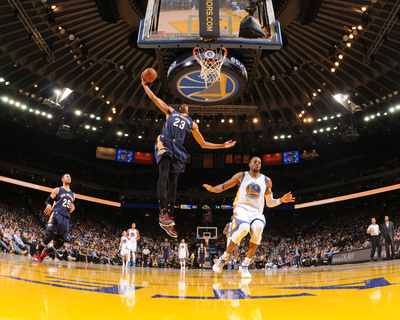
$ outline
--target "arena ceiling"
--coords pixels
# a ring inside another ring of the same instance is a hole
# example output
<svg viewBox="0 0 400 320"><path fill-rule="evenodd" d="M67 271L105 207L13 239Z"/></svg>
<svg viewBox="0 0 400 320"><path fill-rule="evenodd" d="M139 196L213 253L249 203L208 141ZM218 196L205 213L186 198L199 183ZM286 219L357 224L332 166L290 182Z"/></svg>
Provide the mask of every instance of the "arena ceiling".
<svg viewBox="0 0 400 320"><path fill-rule="evenodd" d="M304 147L342 140L354 141L358 136L398 127L400 76L400 47L399 0L381 1L355 0L351 1L323 0L314 23L303 25L288 10L294 0L275 0L275 11L278 20L282 19L285 46L281 51L270 53L263 51L244 94L231 104L237 106L258 106L255 116L232 112L217 114L192 114L206 140L217 142L231 139L238 140L237 151L272 150L285 147ZM63 1L57 0L30 1L0 0L0 75L1 117L56 134L58 130L68 138L68 126L75 138L98 141L102 145L115 145L150 150L161 128L163 116L156 107L146 96L140 84L140 73L151 66L160 72L160 53L152 49L141 49L136 46L136 24L125 17L113 23L105 22L100 16L96 1L88 0ZM34 40L35 34L29 33L19 18L19 12L14 8L20 3L50 51L42 52ZM165 81L165 74L160 73L159 79L151 85L151 89L169 104L179 104ZM129 4L139 16L143 15L145 3L130 0ZM177 55L179 50L165 49L163 54ZM244 50L238 54L255 53Z"/></svg>

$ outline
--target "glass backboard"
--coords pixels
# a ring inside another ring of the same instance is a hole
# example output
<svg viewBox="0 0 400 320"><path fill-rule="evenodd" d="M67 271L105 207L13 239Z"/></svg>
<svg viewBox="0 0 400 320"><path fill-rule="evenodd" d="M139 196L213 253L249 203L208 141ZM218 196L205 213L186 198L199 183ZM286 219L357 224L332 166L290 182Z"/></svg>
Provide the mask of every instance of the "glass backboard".
<svg viewBox="0 0 400 320"><path fill-rule="evenodd" d="M251 48L270 50L280 50L282 46L282 41L279 22L275 20L273 9L272 0L252 2L253 9L252 16L260 25L262 33L261 37L247 38L240 36L240 24L249 14L246 9L252 5L247 2L220 0L215 3L211 0L199 0L195 1L189 0L148 0L147 9L145 18L141 21L138 39L138 46L144 48L162 48L181 47L185 48L202 47ZM219 21L218 25L214 25L215 29L213 37L205 37L205 32L200 29L207 31L210 26L208 21L213 19ZM218 10L213 18L207 15L213 8Z"/></svg>

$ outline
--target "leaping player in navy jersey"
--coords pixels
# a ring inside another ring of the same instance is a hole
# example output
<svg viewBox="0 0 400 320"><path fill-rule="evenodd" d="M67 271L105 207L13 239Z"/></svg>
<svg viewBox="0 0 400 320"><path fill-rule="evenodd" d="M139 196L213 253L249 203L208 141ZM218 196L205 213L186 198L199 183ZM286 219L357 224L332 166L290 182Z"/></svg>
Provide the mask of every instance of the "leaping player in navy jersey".
<svg viewBox="0 0 400 320"><path fill-rule="evenodd" d="M160 211L159 218L159 225L172 237L177 239L177 234L174 228L175 222L169 217L173 215L176 195L178 175L184 171L187 154L184 144L185 141L191 133L202 148L214 149L225 148L230 148L234 146L236 142L231 140L227 141L222 144L216 144L205 141L201 133L197 124L193 121L189 115L189 108L185 103L181 104L177 111L169 106L152 92L142 77L142 84L146 93L159 109L166 114L166 120L158 137L155 146L155 156L159 169L159 177L157 187L158 199Z"/></svg>
<svg viewBox="0 0 400 320"><path fill-rule="evenodd" d="M38 250L33 257L34 261L40 262L56 250L63 247L65 241L68 241L68 237L70 213L72 213L75 209L74 203L75 197L74 193L70 190L71 178L70 174L64 174L61 179L63 183L62 187L54 188L45 202L46 207L44 211L45 215L50 215L46 230L46 235L38 246ZM53 239L54 245L50 248L45 248Z"/></svg>

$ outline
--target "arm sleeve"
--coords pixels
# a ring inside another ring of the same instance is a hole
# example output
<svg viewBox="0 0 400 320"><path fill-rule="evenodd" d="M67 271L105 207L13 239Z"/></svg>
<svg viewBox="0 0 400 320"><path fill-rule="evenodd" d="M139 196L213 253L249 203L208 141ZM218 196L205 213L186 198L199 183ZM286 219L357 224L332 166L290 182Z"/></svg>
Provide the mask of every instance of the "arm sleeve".
<svg viewBox="0 0 400 320"><path fill-rule="evenodd" d="M49 205L53 205L54 201L54 199L50 196L52 195L49 195L45 202L45 206Z"/></svg>
<svg viewBox="0 0 400 320"><path fill-rule="evenodd" d="M266 202L267 206L271 208L274 207L275 207L281 204L281 203L280 199L275 199L273 198L273 194L271 191L271 194L265 195Z"/></svg>

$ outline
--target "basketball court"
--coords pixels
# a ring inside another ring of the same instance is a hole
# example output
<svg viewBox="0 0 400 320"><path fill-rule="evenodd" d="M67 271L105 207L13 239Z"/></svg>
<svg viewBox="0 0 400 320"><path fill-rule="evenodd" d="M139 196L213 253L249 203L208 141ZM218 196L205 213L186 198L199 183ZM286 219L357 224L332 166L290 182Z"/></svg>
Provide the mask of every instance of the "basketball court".
<svg viewBox="0 0 400 320"><path fill-rule="evenodd" d="M131 317L138 319L253 319L372 319L393 316L397 313L400 302L400 261L361 264L357 265L278 270L252 270L253 279L242 279L235 270L225 271L220 275L216 275L210 270L169 270L149 268L130 268L126 271L117 266L104 266L66 262L56 262L47 258L43 264L34 264L30 258L0 253L1 318L14 319L112 319Z"/></svg>

